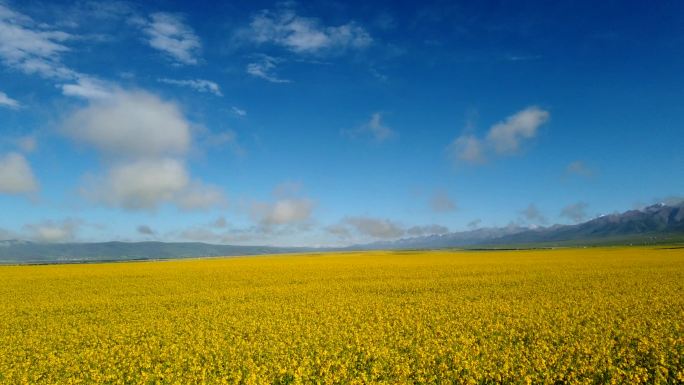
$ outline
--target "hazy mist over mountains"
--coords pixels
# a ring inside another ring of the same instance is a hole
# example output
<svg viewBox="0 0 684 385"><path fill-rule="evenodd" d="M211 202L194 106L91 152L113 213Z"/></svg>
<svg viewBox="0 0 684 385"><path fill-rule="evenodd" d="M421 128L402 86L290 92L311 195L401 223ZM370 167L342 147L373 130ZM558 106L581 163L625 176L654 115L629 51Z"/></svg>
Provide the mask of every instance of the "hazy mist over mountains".
<svg viewBox="0 0 684 385"><path fill-rule="evenodd" d="M500 228L484 228L468 231L416 237L352 246L344 248L314 248L220 245L201 243L129 242L76 243L38 243L20 240L0 240L0 263L37 263L166 259L197 257L236 256L331 250L406 249L475 248L510 248L627 244L648 244L684 242L684 201L676 204L658 204L617 214L604 215L580 224L531 228L512 225Z"/></svg>

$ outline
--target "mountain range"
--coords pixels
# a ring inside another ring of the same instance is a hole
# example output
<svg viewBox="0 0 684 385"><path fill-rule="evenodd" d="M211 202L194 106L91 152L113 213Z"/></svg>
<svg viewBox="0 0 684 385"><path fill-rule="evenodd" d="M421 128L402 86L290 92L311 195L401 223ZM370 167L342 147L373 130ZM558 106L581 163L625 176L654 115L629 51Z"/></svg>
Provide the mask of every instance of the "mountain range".
<svg viewBox="0 0 684 385"><path fill-rule="evenodd" d="M199 243L139 242L63 243L40 243L21 240L0 240L0 263L57 263L165 259L199 257L232 256L342 250L404 249L480 248L516 248L640 244L684 243L684 202L676 204L658 204L635 210L601 216L579 224L531 228L518 226L510 226L499 228L484 228L468 231L409 238L358 245L342 248L312 248L222 245Z"/></svg>
<svg viewBox="0 0 684 385"><path fill-rule="evenodd" d="M671 205L661 203L649 206L642 209L600 216L582 223L571 225L555 225L547 227L528 228L514 225L501 228L486 228L469 231L409 238L386 242L376 242L371 244L354 246L359 249L419 249L458 248L504 248L572 246L673 243L684 242L684 202Z"/></svg>

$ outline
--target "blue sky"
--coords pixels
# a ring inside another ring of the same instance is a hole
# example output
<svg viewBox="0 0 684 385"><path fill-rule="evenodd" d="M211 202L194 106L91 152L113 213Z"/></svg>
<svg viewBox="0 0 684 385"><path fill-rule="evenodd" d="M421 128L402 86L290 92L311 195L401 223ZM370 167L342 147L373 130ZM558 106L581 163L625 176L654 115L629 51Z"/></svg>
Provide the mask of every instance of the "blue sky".
<svg viewBox="0 0 684 385"><path fill-rule="evenodd" d="M680 197L684 189L684 74L684 4L677 1L637 2L408 2L231 2L199 6L194 2L0 1L0 238L19 238L50 242L121 240L200 241L231 244L338 245L496 226L537 226L584 221L598 215Z"/></svg>

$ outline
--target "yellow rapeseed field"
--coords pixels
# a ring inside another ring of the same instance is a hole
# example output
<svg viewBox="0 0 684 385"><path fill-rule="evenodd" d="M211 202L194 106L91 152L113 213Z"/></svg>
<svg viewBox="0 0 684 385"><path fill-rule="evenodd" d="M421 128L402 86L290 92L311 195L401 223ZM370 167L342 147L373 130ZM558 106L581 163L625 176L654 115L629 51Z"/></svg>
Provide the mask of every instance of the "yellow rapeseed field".
<svg viewBox="0 0 684 385"><path fill-rule="evenodd" d="M533 251L464 252L365 252L106 264L0 267L0 384L160 384L489 384L494 383L669 384L684 383L684 249L606 248Z"/></svg>

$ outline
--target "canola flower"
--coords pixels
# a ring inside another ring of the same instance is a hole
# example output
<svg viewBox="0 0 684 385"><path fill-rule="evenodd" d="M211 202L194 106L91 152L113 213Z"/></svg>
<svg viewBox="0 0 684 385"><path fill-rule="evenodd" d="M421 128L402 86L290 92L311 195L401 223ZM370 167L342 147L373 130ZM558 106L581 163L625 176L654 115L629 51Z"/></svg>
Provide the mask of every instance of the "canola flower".
<svg viewBox="0 0 684 385"><path fill-rule="evenodd" d="M468 252L364 252L105 264L0 267L0 384L554 384L684 384L684 249L605 248L526 251Z"/></svg>

